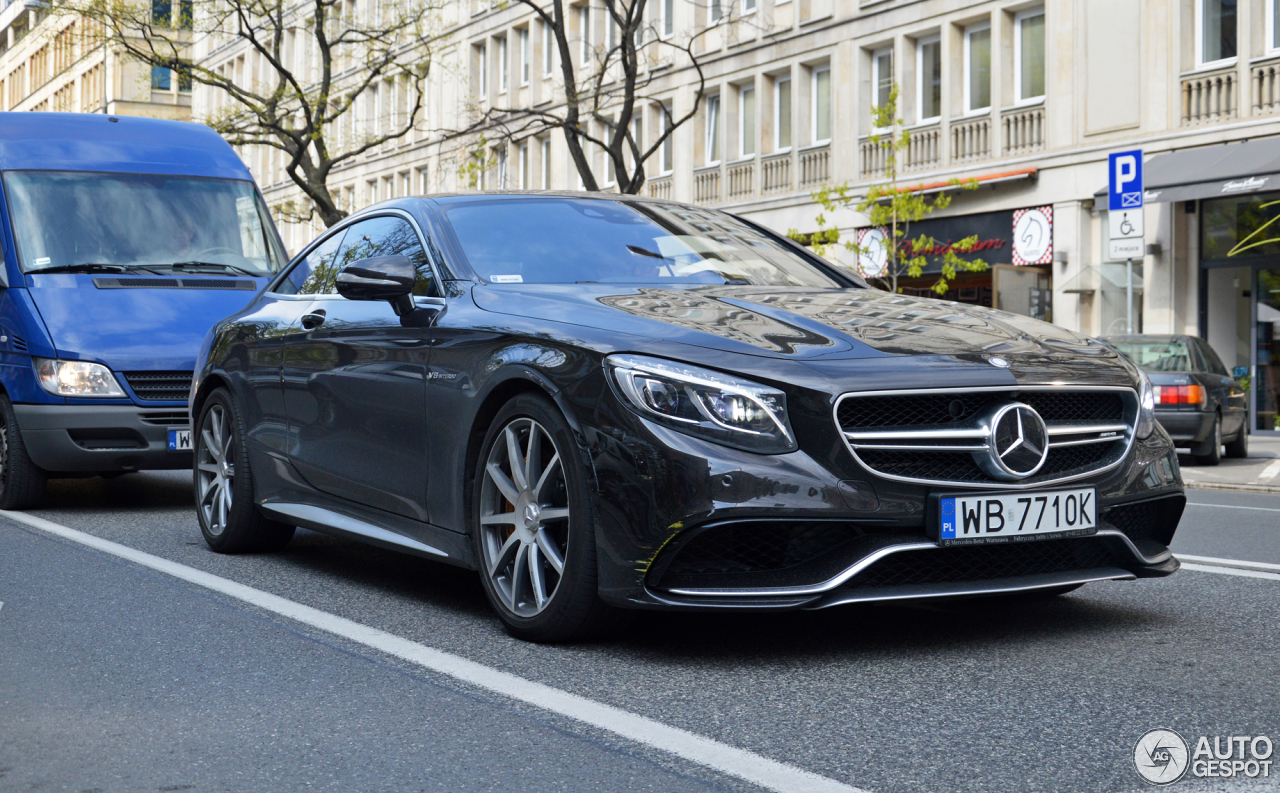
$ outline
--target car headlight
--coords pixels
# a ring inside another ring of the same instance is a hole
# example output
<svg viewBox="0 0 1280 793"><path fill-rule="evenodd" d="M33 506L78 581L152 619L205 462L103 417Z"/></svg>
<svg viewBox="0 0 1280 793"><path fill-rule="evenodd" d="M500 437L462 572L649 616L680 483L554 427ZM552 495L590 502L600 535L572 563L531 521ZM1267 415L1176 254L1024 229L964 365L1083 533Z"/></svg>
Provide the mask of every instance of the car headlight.
<svg viewBox="0 0 1280 793"><path fill-rule="evenodd" d="M1139 402L1139 411L1135 431L1138 438L1145 439L1155 431L1156 421L1154 413L1155 397L1153 388L1145 372L1138 368L1138 375L1140 379Z"/></svg>
<svg viewBox="0 0 1280 793"><path fill-rule="evenodd" d="M111 397L124 398L126 395L108 368L102 364L79 361L67 361L36 358L34 362L38 381L45 390L54 395L66 397Z"/></svg>
<svg viewBox="0 0 1280 793"><path fill-rule="evenodd" d="M645 417L687 434L748 451L772 454L795 451L797 445L788 420L785 394L776 389L709 370L656 358L631 355L612 355L604 360L609 379L626 404Z"/></svg>

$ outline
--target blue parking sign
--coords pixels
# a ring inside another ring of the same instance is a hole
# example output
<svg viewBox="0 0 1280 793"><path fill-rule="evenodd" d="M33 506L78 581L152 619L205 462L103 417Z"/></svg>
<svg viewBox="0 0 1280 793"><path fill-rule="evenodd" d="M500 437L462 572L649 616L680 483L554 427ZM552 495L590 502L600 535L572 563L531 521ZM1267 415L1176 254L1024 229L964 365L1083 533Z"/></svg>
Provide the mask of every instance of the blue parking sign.
<svg viewBox="0 0 1280 793"><path fill-rule="evenodd" d="M1116 211L1143 207L1144 188L1143 181L1143 154L1141 149L1109 154L1109 211Z"/></svg>

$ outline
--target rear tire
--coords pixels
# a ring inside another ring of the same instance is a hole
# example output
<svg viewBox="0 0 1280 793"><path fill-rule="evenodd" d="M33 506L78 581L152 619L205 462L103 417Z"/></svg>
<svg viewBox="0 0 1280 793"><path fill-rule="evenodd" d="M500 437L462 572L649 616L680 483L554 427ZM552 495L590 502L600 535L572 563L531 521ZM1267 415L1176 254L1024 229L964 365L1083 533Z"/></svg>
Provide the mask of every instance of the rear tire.
<svg viewBox="0 0 1280 793"><path fill-rule="evenodd" d="M1214 421L1210 437L1206 442L1208 451L1194 455L1197 465L1214 466L1220 464L1222 453L1222 420L1219 414Z"/></svg>
<svg viewBox="0 0 1280 793"><path fill-rule="evenodd" d="M38 506L43 499L48 477L47 473L32 462L26 450L13 406L7 395L0 394L0 510L20 510Z"/></svg>
<svg viewBox="0 0 1280 793"><path fill-rule="evenodd" d="M234 400L226 389L219 388L210 394L202 407L193 444L193 474L197 516L203 536L212 550L221 553L279 550L288 544L295 531L294 527L265 518L258 510L254 500L254 486L247 451L243 443L244 431L242 420Z"/></svg>
<svg viewBox="0 0 1280 793"><path fill-rule="evenodd" d="M571 428L557 407L545 397L521 393L501 408L489 427L476 464L469 495L471 532L483 587L507 632L518 639L545 643L577 640L615 630L630 614L606 605L599 597L595 533L588 486Z"/></svg>
<svg viewBox="0 0 1280 793"><path fill-rule="evenodd" d="M1234 459L1248 458L1248 429L1243 421L1236 438L1225 445L1225 456Z"/></svg>

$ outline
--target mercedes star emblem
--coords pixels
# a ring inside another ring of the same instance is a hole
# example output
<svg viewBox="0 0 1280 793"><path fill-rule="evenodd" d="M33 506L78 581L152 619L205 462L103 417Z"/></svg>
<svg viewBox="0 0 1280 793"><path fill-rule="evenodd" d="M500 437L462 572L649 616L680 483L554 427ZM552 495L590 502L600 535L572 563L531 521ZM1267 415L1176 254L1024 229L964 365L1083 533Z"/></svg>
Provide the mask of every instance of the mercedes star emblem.
<svg viewBox="0 0 1280 793"><path fill-rule="evenodd" d="M998 407L986 422L987 442L985 451L974 455L979 464L988 475L1003 481L1019 480L1034 475L1043 465L1048 455L1048 436L1046 427L1040 415L1030 406L1020 403L1013 403Z"/></svg>

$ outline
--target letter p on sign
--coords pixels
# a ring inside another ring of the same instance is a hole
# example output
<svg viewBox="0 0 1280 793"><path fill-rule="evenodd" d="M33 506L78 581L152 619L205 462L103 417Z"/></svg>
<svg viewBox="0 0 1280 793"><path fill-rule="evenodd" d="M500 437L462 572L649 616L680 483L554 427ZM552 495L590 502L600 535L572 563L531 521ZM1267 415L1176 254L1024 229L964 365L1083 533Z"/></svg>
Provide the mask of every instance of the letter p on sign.
<svg viewBox="0 0 1280 793"><path fill-rule="evenodd" d="M1144 189L1143 182L1143 158L1141 149L1115 153L1109 155L1109 210L1114 212L1119 210L1141 208L1143 204Z"/></svg>

